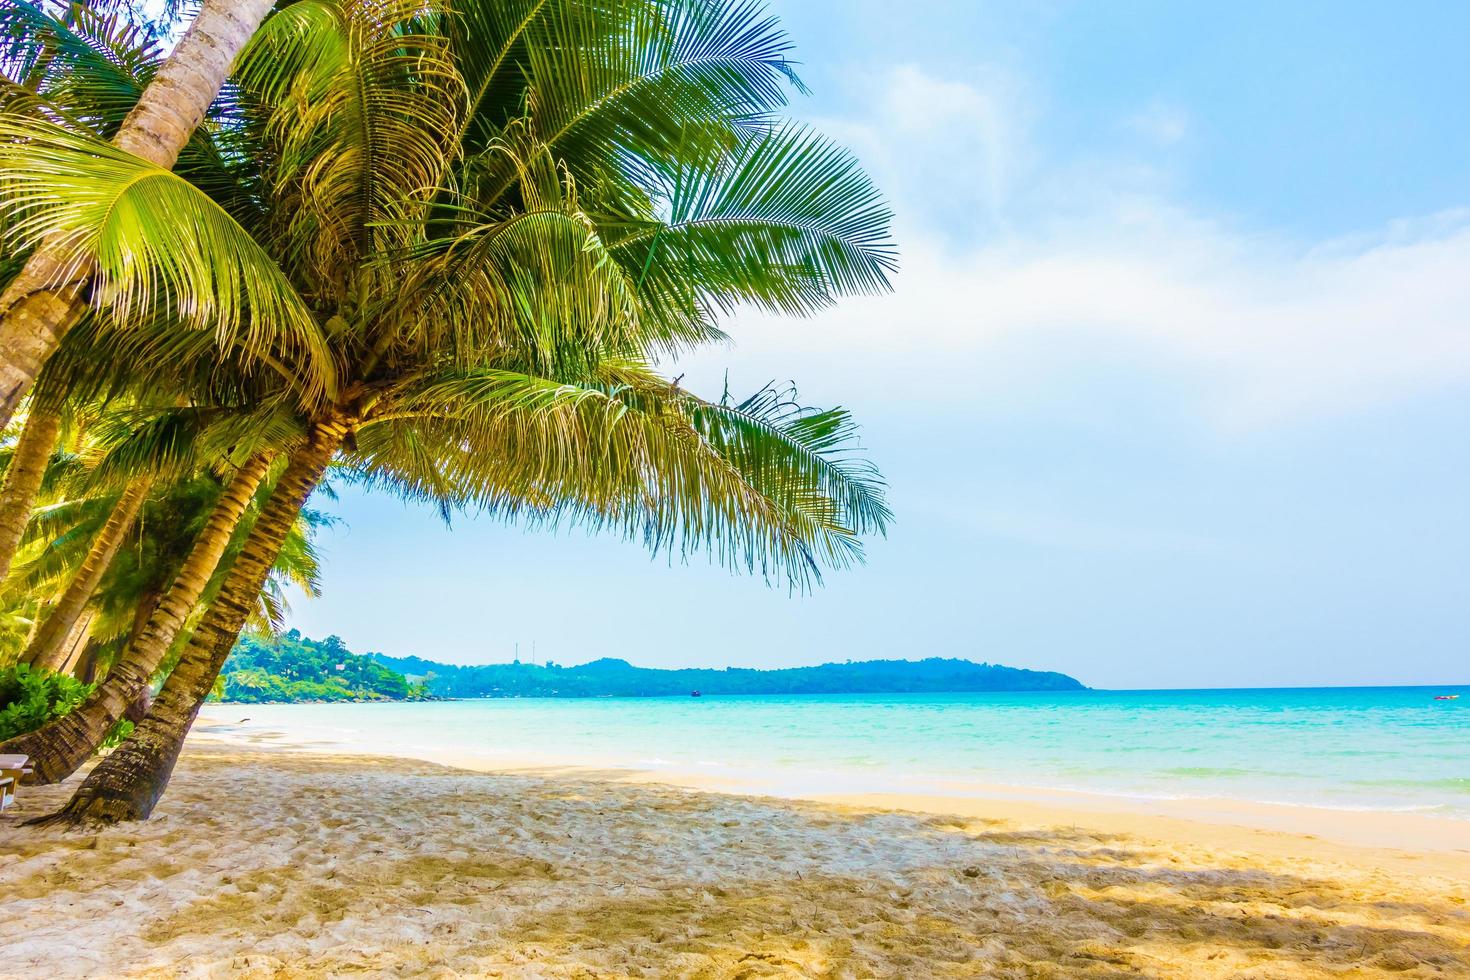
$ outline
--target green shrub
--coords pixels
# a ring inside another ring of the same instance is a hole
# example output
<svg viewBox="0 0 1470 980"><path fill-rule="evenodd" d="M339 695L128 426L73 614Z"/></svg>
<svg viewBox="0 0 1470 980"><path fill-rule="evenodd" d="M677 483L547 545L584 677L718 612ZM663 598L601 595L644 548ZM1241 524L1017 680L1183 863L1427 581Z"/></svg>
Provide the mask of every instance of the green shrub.
<svg viewBox="0 0 1470 980"><path fill-rule="evenodd" d="M94 690L95 685L84 684L68 674L37 671L28 665L20 664L0 670L0 741L38 729L46 723L71 711Z"/></svg>

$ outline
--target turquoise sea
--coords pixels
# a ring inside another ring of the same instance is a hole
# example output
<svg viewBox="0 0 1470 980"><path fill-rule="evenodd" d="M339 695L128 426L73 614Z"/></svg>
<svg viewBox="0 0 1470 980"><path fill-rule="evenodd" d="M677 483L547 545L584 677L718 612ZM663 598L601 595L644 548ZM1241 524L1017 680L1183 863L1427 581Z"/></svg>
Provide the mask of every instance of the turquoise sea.
<svg viewBox="0 0 1470 980"><path fill-rule="evenodd" d="M474 756L488 762L534 759L539 762L665 770L735 779L810 793L883 791L963 793L966 786L1064 789L1142 798L1226 798L1350 809L1414 811L1470 821L1470 687L1410 687L926 695L768 696L641 699L516 699L418 703L212 706L209 716L222 722L248 718L244 731L280 730L321 743L429 757ZM1458 701L1435 701L1433 694L1462 694Z"/></svg>

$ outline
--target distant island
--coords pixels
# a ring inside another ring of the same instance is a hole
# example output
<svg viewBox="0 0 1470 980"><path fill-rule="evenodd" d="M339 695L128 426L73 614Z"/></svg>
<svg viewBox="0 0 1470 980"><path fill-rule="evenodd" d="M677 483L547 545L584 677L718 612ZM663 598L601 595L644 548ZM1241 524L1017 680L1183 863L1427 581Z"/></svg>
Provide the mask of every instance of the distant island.
<svg viewBox="0 0 1470 980"><path fill-rule="evenodd" d="M576 666L524 663L461 666L438 663L415 657L392 657L374 653L375 661L427 686L431 695L447 697L644 697L701 695L940 693L1086 690L1085 686L1069 675L953 659L881 660L766 670L743 668L709 669L662 669L637 667L621 659L605 658Z"/></svg>
<svg viewBox="0 0 1470 980"><path fill-rule="evenodd" d="M445 664L414 657L394 657L379 653L354 654L338 636L314 641L293 629L274 639L241 638L224 667L215 699L239 703L269 703L517 697L648 697L702 695L759 695L1005 692L1086 690L1085 686L1069 675L954 659L880 660L777 669L666 669L637 667L622 659L604 658L572 667L524 662L471 666Z"/></svg>

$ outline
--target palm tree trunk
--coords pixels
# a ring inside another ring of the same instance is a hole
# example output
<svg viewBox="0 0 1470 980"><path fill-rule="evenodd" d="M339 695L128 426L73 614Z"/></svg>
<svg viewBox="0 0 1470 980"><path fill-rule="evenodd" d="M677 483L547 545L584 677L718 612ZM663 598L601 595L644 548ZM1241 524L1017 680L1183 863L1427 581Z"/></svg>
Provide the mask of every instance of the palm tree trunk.
<svg viewBox="0 0 1470 980"><path fill-rule="evenodd" d="M35 783L52 783L67 778L90 757L112 726L144 692L205 590L249 504L270 468L270 454L259 454L248 461L230 481L190 549L171 585L98 689L75 709L34 731L13 738L0 746L0 752L30 755Z"/></svg>
<svg viewBox="0 0 1470 980"><path fill-rule="evenodd" d="M93 769L66 806L60 812L34 822L114 822L147 819L167 785L183 741L251 612L295 520L355 420L335 415L316 423L306 444L293 453L287 468L228 575L218 598L205 616L149 712L127 740Z"/></svg>
<svg viewBox="0 0 1470 980"><path fill-rule="evenodd" d="M119 499L108 519L93 539L88 555L22 654L20 660L40 670L53 671L58 670L66 651L65 642L128 534L151 488L151 478L140 478L132 482Z"/></svg>
<svg viewBox="0 0 1470 980"><path fill-rule="evenodd" d="M234 60L274 4L272 0L206 0L190 26L125 120L114 141L117 146L158 166L170 168L222 87ZM91 270L68 260L58 242L44 242L0 297L0 427L6 425L43 365L84 311Z"/></svg>
<svg viewBox="0 0 1470 980"><path fill-rule="evenodd" d="M6 577L27 526L52 453L57 443L61 424L61 404L59 398L53 399L47 392L33 400L29 416L18 440L0 492L0 582Z"/></svg>

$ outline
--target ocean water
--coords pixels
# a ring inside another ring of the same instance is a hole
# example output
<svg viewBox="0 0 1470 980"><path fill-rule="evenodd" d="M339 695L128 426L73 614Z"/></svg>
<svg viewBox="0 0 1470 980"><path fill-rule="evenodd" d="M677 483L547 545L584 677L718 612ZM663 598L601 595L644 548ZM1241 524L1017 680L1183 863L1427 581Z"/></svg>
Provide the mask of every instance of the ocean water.
<svg viewBox="0 0 1470 980"><path fill-rule="evenodd" d="M1140 798L1221 798L1351 809L1413 811L1470 821L1470 687L1407 687L923 695L772 696L635 699L498 699L419 703L213 706L209 717L228 722L249 718L245 731L278 729L328 745L436 757L451 753L495 763L517 760L696 773L808 793L881 791L958 793L993 786L1070 790ZM1461 693L1459 701L1433 701L1441 693Z"/></svg>

